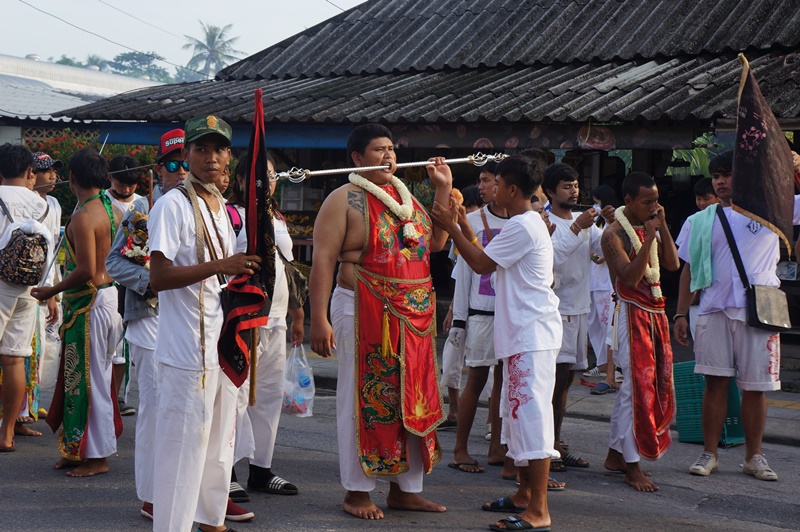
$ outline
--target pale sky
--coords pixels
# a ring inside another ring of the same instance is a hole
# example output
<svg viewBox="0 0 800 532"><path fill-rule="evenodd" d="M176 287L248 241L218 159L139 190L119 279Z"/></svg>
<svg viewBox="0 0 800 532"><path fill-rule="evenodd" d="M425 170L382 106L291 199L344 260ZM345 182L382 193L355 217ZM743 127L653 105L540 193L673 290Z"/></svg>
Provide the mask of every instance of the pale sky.
<svg viewBox="0 0 800 532"><path fill-rule="evenodd" d="M37 53L43 61L52 56L55 61L63 54L83 62L90 53L109 59L129 50L79 30L31 7L26 3L64 19L68 22L139 51L155 52L171 62L183 66L191 56L190 50L182 50L184 33L197 38L202 37L198 20L218 26L232 24L230 35L240 37L234 48L250 55L336 15L351 8L365 0L112 0L23 0L3 0L3 18L6 22L0 34L0 53L20 57ZM158 62L173 75L174 66ZM119 11L115 7L145 21L141 22Z"/></svg>

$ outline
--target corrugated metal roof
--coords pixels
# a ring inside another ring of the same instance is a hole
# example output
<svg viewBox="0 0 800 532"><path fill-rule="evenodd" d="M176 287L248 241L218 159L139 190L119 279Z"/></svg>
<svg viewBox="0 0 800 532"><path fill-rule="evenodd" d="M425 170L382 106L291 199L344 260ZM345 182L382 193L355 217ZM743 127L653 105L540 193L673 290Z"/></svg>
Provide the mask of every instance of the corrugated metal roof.
<svg viewBox="0 0 800 532"><path fill-rule="evenodd" d="M51 114L68 108L100 100L100 96L69 94L54 88L43 82L8 75L0 73L0 116L22 119L52 119Z"/></svg>
<svg viewBox="0 0 800 532"><path fill-rule="evenodd" d="M727 54L600 62L468 69L278 80L216 81L156 87L120 95L63 113L77 119L178 121L204 113L217 113L230 122L251 122L253 90L257 87L263 88L266 120L279 123L359 123L369 121L390 123L477 122L519 121L528 122L552 121L556 122L660 120L690 121L735 116L740 67L734 53ZM762 52L749 55L751 66L764 94L778 117L800 117L800 52L781 56Z"/></svg>
<svg viewBox="0 0 800 532"><path fill-rule="evenodd" d="M5 74L17 77L41 81L46 83L53 88L69 93L109 96L145 87L161 85L162 83L142 78L138 78L105 72L36 60L0 54L0 74Z"/></svg>
<svg viewBox="0 0 800 532"><path fill-rule="evenodd" d="M228 67L217 75L218 79L259 79L399 72L543 64L660 58L759 50L777 47L790 51L800 46L800 3L796 0L717 0L702 2L690 0L371 0Z"/></svg>

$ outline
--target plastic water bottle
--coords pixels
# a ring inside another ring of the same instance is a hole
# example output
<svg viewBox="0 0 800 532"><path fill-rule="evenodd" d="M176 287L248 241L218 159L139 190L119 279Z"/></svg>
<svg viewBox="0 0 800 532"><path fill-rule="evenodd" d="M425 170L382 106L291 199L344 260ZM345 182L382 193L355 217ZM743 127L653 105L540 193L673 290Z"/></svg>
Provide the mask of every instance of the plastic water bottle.
<svg viewBox="0 0 800 532"><path fill-rule="evenodd" d="M315 393L315 388L312 374L310 368L298 365L296 374L297 378L297 383L299 387L298 399L298 403L304 403L308 407L313 400Z"/></svg>
<svg viewBox="0 0 800 532"><path fill-rule="evenodd" d="M303 367L298 367L297 374L297 378L298 384L303 391L307 390L311 385L313 381L311 376L307 368Z"/></svg>

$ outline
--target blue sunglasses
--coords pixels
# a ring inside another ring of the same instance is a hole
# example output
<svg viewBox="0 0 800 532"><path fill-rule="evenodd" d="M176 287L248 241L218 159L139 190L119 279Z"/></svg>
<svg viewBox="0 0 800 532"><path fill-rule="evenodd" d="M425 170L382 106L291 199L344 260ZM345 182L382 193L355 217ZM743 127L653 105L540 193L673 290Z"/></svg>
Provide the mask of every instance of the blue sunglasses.
<svg viewBox="0 0 800 532"><path fill-rule="evenodd" d="M185 161L167 161L162 164L168 172L173 173L178 171L179 167L183 167L184 170L189 171L189 163Z"/></svg>

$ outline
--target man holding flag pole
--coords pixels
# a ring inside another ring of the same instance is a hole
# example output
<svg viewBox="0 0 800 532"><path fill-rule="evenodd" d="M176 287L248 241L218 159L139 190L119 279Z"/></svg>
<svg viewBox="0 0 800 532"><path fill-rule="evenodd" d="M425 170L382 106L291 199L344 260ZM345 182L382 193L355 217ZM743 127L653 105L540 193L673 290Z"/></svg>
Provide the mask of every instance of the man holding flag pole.
<svg viewBox="0 0 800 532"><path fill-rule="evenodd" d="M766 420L766 391L780 390L780 337L777 332L758 329L748 324L747 299L744 283L779 287L776 266L780 258L779 245L783 242L791 253L786 235L791 235L794 185L792 158L786 138L763 96L744 56L740 54L743 70L740 84L735 149L717 156L709 163L714 189L720 199L720 205L710 207L690 217L679 241L679 257L685 261L691 275L691 287L680 292L674 328L675 340L687 347L687 315L692 291L702 290L695 343L696 373L706 375L702 412L704 451L689 470L693 475L708 476L718 468L717 446L727 413L727 397L730 380L733 376L742 392L741 416L746 445L743 472L760 480L775 481L778 477L760 451ZM743 268L736 267L735 252L737 247ZM731 242L727 239L725 225L730 225ZM747 279L738 274L743 269Z"/></svg>
<svg viewBox="0 0 800 532"><path fill-rule="evenodd" d="M155 349L158 378L158 393L154 452L159 459L154 478L154 531L189 531L196 520L203 532L220 532L224 530L235 433L236 389L247 372L247 360L233 368L227 353L219 352L217 344L223 325L223 288L228 284L226 276L253 275L260 268L261 258L236 251L236 235L228 219L223 199L214 184L230 160L231 128L225 121L213 115L194 117L186 122L183 157L190 169L183 186L170 191L155 204L149 219L151 262L150 283L159 296L159 332Z"/></svg>

